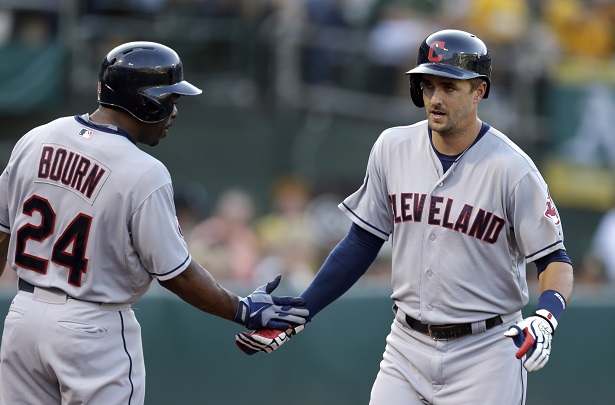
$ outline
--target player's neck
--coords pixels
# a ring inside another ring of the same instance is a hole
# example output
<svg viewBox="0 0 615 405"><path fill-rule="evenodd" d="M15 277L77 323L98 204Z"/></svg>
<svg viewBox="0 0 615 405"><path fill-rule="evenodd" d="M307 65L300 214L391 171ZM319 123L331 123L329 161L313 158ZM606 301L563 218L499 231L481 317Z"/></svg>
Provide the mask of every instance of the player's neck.
<svg viewBox="0 0 615 405"><path fill-rule="evenodd" d="M107 108L101 105L98 109L89 115L90 120L97 124L106 125L113 125L124 130L130 134L135 132L135 120L127 113L119 110Z"/></svg>
<svg viewBox="0 0 615 405"><path fill-rule="evenodd" d="M464 152L467 148L471 146L480 132L482 125L480 119L476 118L475 122L471 125L467 126L465 130L452 132L453 131L440 133L432 130L432 141L436 150L442 154L450 156L454 156Z"/></svg>

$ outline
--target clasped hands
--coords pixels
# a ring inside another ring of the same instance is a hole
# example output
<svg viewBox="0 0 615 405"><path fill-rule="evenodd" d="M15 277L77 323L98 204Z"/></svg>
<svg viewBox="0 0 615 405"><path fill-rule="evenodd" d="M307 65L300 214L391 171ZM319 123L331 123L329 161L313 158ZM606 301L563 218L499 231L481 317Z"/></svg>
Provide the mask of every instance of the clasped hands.
<svg viewBox="0 0 615 405"><path fill-rule="evenodd" d="M267 353L274 351L296 334L303 330L309 311L304 307L305 301L300 297L281 297L270 295L280 282L282 275L278 275L274 280L260 287L247 297L240 298L235 321L250 329L254 329L253 333L246 332L238 333L235 338L237 346L245 353L251 355L260 351Z"/></svg>

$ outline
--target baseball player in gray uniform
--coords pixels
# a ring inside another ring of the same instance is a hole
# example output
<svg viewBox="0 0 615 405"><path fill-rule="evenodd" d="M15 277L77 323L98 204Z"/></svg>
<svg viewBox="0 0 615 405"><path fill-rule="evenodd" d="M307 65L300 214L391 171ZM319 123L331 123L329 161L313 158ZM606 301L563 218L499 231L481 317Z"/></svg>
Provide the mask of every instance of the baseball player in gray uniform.
<svg viewBox="0 0 615 405"><path fill-rule="evenodd" d="M390 128L383 132L372 148L363 185L340 204L340 208L353 222L349 233L330 254L311 284L302 294L311 318L350 288L368 269L385 240L391 240L393 250L392 283L395 317L371 395L371 405L414 404L452 405L465 404L525 404L527 372L541 369L549 359L552 337L572 291L573 277L572 266L564 247L561 221L546 184L532 160L506 136L478 118L477 105L490 94L491 57L483 41L468 32L446 29L432 34L423 41L419 49L416 67L409 71L411 98L416 106L426 108L427 120L412 125ZM274 351L302 327L279 331L244 332L236 336L237 345L248 353ZM535 311L523 320L521 310L529 302L525 265L534 262L538 270L540 296Z"/></svg>
<svg viewBox="0 0 615 405"><path fill-rule="evenodd" d="M176 104L180 96L201 94L201 90L184 80L183 65L177 54L165 45L149 42L130 42L114 48L102 61L98 86L99 107L94 113L61 118L32 130L19 140L0 179L0 270L8 262L19 278L19 290L10 307L4 326L0 356L0 404L143 404L145 395L145 372L140 327L130 306L148 290L154 280L197 308L219 317L237 322L251 329L286 328L288 323L303 324L307 313L302 298L271 296L281 276L242 299L219 285L211 275L190 257L176 217L171 177L163 164L137 147L137 142L154 146L167 135L178 113Z"/></svg>

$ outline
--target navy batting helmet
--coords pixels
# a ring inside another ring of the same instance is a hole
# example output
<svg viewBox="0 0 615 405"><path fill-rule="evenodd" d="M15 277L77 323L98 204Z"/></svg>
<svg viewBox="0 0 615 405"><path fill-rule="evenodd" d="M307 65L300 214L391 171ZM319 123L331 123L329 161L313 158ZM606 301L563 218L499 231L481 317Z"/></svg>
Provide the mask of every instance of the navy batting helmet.
<svg viewBox="0 0 615 405"><path fill-rule="evenodd" d="M162 122L172 114L174 107L171 94L194 95L201 94L201 90L184 80L183 64L175 51L164 45L152 42L130 42L119 46L110 51L103 60L100 67L98 89L98 101L101 105L120 108L128 112L141 121L148 123Z"/></svg>
<svg viewBox="0 0 615 405"><path fill-rule="evenodd" d="M419 48L416 67L406 73L410 78L410 86L412 101L419 107L424 107L421 85L422 75L428 74L456 79L466 80L481 77L488 83L484 98L488 97L490 86L491 64L491 56L484 42L474 35L465 31L455 30L443 30L432 34L425 39Z"/></svg>

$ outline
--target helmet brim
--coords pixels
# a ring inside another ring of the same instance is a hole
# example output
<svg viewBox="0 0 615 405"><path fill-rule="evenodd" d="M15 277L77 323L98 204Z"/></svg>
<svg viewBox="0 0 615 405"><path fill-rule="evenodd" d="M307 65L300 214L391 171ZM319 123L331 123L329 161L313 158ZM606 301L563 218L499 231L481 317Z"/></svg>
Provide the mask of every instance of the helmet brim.
<svg viewBox="0 0 615 405"><path fill-rule="evenodd" d="M479 77L483 77L483 75L477 74L458 67L440 63L424 63L416 67L405 73L406 75L419 74L429 74L444 77L462 80L466 80Z"/></svg>
<svg viewBox="0 0 615 405"><path fill-rule="evenodd" d="M163 98L172 94L185 95L183 96L194 95L199 95L203 91L185 80L180 82L170 85L150 87L145 89L145 93L158 99Z"/></svg>

